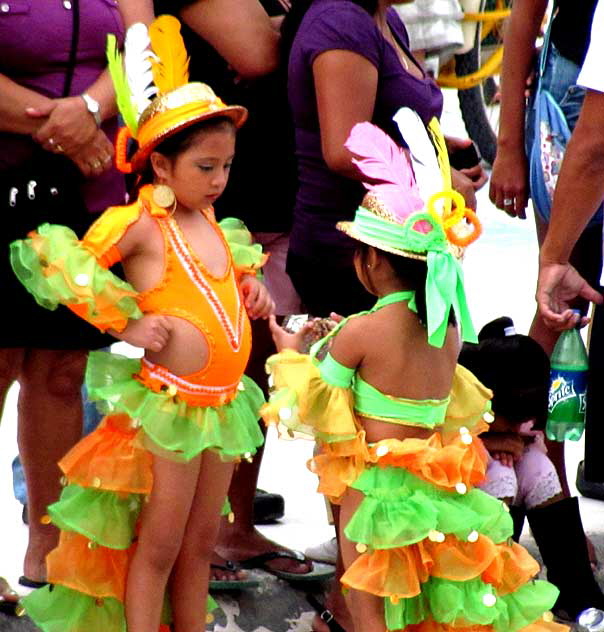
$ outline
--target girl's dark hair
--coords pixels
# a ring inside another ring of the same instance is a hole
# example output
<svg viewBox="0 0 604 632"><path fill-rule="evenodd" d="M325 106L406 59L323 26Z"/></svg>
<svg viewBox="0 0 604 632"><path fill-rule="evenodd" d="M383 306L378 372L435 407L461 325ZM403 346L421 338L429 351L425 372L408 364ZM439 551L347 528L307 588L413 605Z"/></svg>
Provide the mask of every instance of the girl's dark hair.
<svg viewBox="0 0 604 632"><path fill-rule="evenodd" d="M193 124L192 125L169 136L156 146L153 151L160 153L171 160L175 159L178 155L190 148L199 134L210 131L229 131L236 132L236 128L232 120L225 116L217 116L217 117L206 119ZM152 182L154 178L154 173L151 165L149 161L145 169L140 175L135 184L135 190L131 192L131 196L138 194L138 190L144 185Z"/></svg>
<svg viewBox="0 0 604 632"><path fill-rule="evenodd" d="M417 309L417 316L424 327L427 327L427 319L426 296L425 291L427 272L427 265L425 261L413 259L376 249L388 262L398 280L410 289L415 291L415 298ZM370 246L361 242L357 248L357 252L361 265L364 266L368 256ZM455 312L451 310L448 321L450 325L456 325Z"/></svg>
<svg viewBox="0 0 604 632"><path fill-rule="evenodd" d="M493 410L513 423L521 423L532 418L536 419L535 427L543 427L547 416L547 399L549 387L549 359L540 345L528 336L516 334L513 329L514 323L510 317L501 317L484 326L480 332L478 344L464 344L458 362L473 372L480 381L494 392L493 403Z"/></svg>
<svg viewBox="0 0 604 632"><path fill-rule="evenodd" d="M291 0L291 8L284 18L281 28L281 59L283 65L287 68L289 56L294 40L300 25L306 13L315 0ZM348 0L363 9L373 16L377 10L378 4L378 0Z"/></svg>

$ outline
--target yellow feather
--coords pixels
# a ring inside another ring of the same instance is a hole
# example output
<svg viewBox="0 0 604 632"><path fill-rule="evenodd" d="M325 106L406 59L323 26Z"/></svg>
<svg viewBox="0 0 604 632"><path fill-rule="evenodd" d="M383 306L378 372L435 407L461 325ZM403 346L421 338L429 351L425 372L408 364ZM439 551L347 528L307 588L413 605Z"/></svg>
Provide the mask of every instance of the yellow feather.
<svg viewBox="0 0 604 632"><path fill-rule="evenodd" d="M441 129L437 118L433 117L428 125L428 129L437 153L437 157L443 181L443 189L447 190L451 189L451 171L445 139Z"/></svg>
<svg viewBox="0 0 604 632"><path fill-rule="evenodd" d="M152 61L152 66L154 82L160 94L164 94L178 87L188 83L189 58L180 31L180 22L173 16L164 15L157 18L149 27L149 34L153 51L159 59Z"/></svg>

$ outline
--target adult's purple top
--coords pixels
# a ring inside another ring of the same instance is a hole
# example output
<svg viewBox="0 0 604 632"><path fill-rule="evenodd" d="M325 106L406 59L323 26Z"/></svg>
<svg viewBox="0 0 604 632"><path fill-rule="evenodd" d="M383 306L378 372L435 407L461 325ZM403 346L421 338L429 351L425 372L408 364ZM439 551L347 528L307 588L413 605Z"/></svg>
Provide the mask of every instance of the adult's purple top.
<svg viewBox="0 0 604 632"><path fill-rule="evenodd" d="M372 122L389 134L398 144L405 145L392 118L401 107L411 107L427 123L433 116L440 117L443 101L441 91L430 77L417 78L405 70L393 46L384 38L372 16L361 7L348 0L315 0L304 17L293 43L289 59L288 96L294 122L299 181L290 246L291 250L299 255L309 257L327 257L331 260L340 259L348 264L356 243L335 229L336 221L352 219L365 191L359 182L340 175L329 169L322 156L320 131L312 66L318 55L329 50L348 50L363 56L378 69L378 85ZM387 18L391 29L400 46L410 56L408 35L403 24L393 10L389 10Z"/></svg>

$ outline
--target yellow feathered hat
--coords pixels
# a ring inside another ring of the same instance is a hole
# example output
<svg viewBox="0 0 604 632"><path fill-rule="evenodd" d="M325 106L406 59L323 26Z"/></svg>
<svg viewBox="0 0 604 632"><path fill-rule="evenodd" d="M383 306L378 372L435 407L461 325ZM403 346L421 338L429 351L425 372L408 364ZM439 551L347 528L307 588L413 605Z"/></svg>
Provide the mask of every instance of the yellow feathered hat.
<svg viewBox="0 0 604 632"><path fill-rule="evenodd" d="M159 16L148 28L139 22L129 28L126 35L124 61L117 49L116 36L108 35L107 53L109 69L115 89L117 104L126 126L120 129L116 142L116 165L121 172L128 173L144 169L150 154L162 140L191 125L205 119L223 117L231 119L236 127L240 127L247 118L247 109L241 106L227 106L213 91L210 86L197 82L188 82L188 72L189 60L180 31L180 22L172 16ZM127 158L128 141L131 137L138 142L138 148L130 163Z"/></svg>

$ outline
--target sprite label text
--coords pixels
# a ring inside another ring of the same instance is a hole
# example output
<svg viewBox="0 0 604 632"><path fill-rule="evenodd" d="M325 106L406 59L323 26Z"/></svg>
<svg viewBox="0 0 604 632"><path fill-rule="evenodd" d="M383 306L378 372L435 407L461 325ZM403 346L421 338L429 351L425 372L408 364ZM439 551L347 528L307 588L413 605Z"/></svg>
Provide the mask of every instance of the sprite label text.
<svg viewBox="0 0 604 632"><path fill-rule="evenodd" d="M585 400L587 376L586 371L551 370L551 383L548 402L548 419L566 423L573 422L583 422L585 413Z"/></svg>

